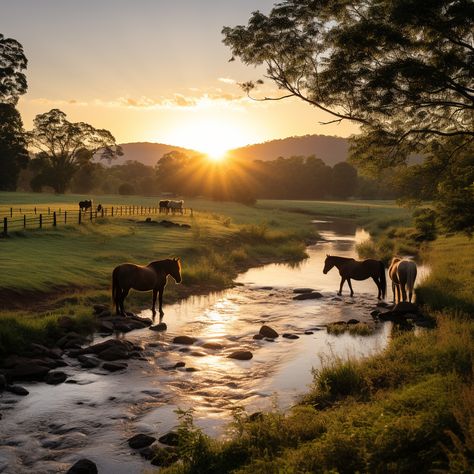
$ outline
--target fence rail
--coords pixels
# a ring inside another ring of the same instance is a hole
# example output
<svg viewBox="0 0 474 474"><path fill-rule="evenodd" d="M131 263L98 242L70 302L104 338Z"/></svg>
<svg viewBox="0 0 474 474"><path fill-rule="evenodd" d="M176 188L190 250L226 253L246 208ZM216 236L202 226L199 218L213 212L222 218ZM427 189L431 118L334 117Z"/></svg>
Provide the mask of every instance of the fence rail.
<svg viewBox="0 0 474 474"><path fill-rule="evenodd" d="M16 208L0 209L0 216L3 216L3 235L8 235L9 232L14 231L40 229L47 227L56 227L60 225L75 224L79 225L87 221L91 222L101 218L112 217L137 216L168 215L188 215L193 216L193 208L174 209L146 206L118 205L120 206L103 207L96 209L79 210L75 207L54 209L50 207L46 208L41 208L37 207L31 208Z"/></svg>

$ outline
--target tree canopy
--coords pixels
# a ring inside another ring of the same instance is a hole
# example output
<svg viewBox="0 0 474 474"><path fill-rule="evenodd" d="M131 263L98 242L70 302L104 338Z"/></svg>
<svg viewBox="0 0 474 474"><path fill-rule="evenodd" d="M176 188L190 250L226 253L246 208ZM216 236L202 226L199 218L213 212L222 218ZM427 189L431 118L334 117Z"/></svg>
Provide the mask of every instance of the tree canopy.
<svg viewBox="0 0 474 474"><path fill-rule="evenodd" d="M0 34L0 103L16 105L19 95L24 94L27 89L26 75L22 72L27 66L27 59L24 54L22 45L17 41L11 38L5 38L3 34Z"/></svg>
<svg viewBox="0 0 474 474"><path fill-rule="evenodd" d="M93 126L83 122L71 123L66 118L66 114L58 109L53 109L46 113L37 115L34 121L34 128L28 135L29 143L34 149L39 151L37 158L42 172L36 178L36 186L45 184L51 186L59 193L64 193L75 172L81 167L89 163L96 154L102 159L112 159L122 154L121 148L116 145L114 136L107 130L94 128Z"/></svg>
<svg viewBox="0 0 474 474"><path fill-rule="evenodd" d="M265 65L267 78L271 80L284 92L281 96L261 99L279 99L289 97L297 97L312 105L333 115L336 121L346 119L359 123L363 133L356 140L361 140L361 149L376 144L379 152L372 155L383 166L403 162L411 152L425 145L435 136L459 136L461 146L474 139L474 41L474 3L469 0L299 0L288 0L278 3L267 16L258 11L253 12L247 26L224 27L224 44L230 47L233 57L238 57L247 65ZM247 82L242 85L249 95L261 80Z"/></svg>

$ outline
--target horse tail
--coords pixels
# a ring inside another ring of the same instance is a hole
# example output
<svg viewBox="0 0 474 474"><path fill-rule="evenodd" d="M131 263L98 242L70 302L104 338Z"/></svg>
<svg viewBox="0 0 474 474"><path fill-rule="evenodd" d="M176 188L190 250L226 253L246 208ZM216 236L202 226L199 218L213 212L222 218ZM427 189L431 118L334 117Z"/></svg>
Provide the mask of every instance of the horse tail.
<svg viewBox="0 0 474 474"><path fill-rule="evenodd" d="M385 298L386 292L387 282L386 284L385 266L383 262L381 260L380 263L380 280L381 284L382 298Z"/></svg>
<svg viewBox="0 0 474 474"><path fill-rule="evenodd" d="M117 304L118 300L118 293L120 288L118 280L118 267L117 267L113 269L112 278L112 300L114 305Z"/></svg>

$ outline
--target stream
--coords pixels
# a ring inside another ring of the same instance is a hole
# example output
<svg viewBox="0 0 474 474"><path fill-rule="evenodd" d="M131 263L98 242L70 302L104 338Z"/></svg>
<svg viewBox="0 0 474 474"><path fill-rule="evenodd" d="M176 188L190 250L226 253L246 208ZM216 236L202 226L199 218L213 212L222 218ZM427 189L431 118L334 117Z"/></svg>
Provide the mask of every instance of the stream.
<svg viewBox="0 0 474 474"><path fill-rule="evenodd" d="M326 253L355 257L355 244L368 238L368 234L351 223L342 221L313 221L324 240L307 249L309 258L297 265L274 264L252 269L240 275L234 288L210 295L190 298L177 304L164 306L167 332L159 333L145 329L127 333L126 338L145 346L144 360L128 359L128 370L111 374L101 369L83 370L74 359L66 359L72 365L62 369L78 383L54 386L38 383L22 383L31 393L24 398L5 392L0 397L0 472L12 474L65 472L76 460L86 457L96 463L100 473L139 473L153 466L128 447L127 439L139 432L159 437L177 426L176 410L193 408L195 423L211 436L223 436L236 407L244 407L249 413L277 406L286 410L307 390L313 379L312 371L338 357L362 358L382 350L390 337L391 323L379 324L372 336L328 335L324 326L328 323L355 318L361 321L373 321L369 313L377 306L376 288L372 280L353 282L355 296L351 299L346 285L341 298L336 296L340 280L337 268L323 276L322 270ZM263 323L279 332L298 335L299 339L253 340ZM293 289L309 286L323 294L324 298L295 302ZM189 348L171 343L176 335L195 336L199 341ZM254 357L248 361L239 361L225 357L236 350L250 350ZM202 348L206 342L217 342L225 347L219 350ZM185 362L185 368L171 369L177 362ZM141 316L151 317L151 311L142 311ZM392 298L389 288L387 302Z"/></svg>

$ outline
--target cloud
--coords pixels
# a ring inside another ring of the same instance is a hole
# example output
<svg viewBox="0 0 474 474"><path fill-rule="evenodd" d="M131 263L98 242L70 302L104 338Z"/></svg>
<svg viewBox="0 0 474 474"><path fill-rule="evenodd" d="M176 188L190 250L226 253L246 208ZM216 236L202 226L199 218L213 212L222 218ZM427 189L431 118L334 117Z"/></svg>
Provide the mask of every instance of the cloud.
<svg viewBox="0 0 474 474"><path fill-rule="evenodd" d="M232 78L220 77L219 76L218 81L222 82L226 84L235 84L238 82Z"/></svg>

